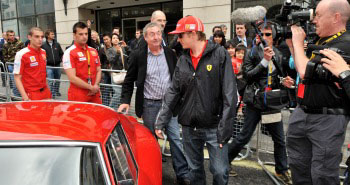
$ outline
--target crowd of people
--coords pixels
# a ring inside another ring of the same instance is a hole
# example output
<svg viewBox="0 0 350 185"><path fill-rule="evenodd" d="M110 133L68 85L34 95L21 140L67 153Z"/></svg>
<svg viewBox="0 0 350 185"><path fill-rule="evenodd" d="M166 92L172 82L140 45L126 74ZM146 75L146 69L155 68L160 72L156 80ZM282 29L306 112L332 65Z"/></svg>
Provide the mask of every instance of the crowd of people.
<svg viewBox="0 0 350 185"><path fill-rule="evenodd" d="M263 20L257 22L259 33L255 33L249 37L247 25L243 23L235 23L235 35L233 39L226 40L227 29L225 25L213 26L212 35L207 41L202 20L193 16L186 16L178 21L176 29L168 34L174 35L173 40L168 44L164 30L167 22L165 13L159 10L153 12L150 22L142 29L136 30L134 39L126 43L118 26L109 33L103 33L101 39L99 33L91 29L91 22L77 22L72 29L74 42L63 51L56 39L54 31L34 27L29 30L27 46L16 37L14 31L8 30L0 41L0 61L14 63L14 65L7 65L10 73L10 84L15 96L21 96L23 101L49 99L60 95L61 64L71 84L68 90L68 100L103 104L127 114L130 108L133 92L136 86L135 108L137 117L142 118L144 124L156 138L163 138L167 134L177 183L181 185L206 185L203 150L205 146L209 151L210 171L213 175L213 185L227 185L229 176L237 176L238 173L231 164L251 138L259 121L263 124L273 139L276 177L286 184L339 184L339 165L342 159L341 152L350 112L350 69L342 57L335 52L327 49L319 52L328 57L320 59L322 66L331 72L339 81L331 81L314 76L314 66L310 65L316 57L305 50L305 33L301 27L291 26L292 38L283 40L276 38L276 31L273 22ZM322 0L317 6L314 21L318 38L315 44L338 48L346 53L350 53L348 45L350 41L349 33L346 29L346 24L350 16L350 6L346 0ZM296 107L289 121L287 140L284 132L281 110L286 107ZM232 139L236 114L244 114L244 124L239 134ZM1 75L4 87L6 75ZM100 83L113 85L100 87ZM182 140L179 136L182 129ZM47 78L52 79L47 83Z"/></svg>

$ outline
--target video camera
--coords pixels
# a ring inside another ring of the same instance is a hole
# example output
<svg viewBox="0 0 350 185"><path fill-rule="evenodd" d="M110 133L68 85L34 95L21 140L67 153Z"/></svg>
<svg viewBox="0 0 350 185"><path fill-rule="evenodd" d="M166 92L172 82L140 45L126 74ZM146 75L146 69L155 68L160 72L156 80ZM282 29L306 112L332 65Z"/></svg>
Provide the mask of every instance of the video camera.
<svg viewBox="0 0 350 185"><path fill-rule="evenodd" d="M314 10L316 6L310 4L309 3L307 8L303 8L301 4L294 2L291 1L293 0L285 0L284 4L283 4L279 14L275 16L275 18L274 23L275 21L276 38L278 38L287 39L292 37L291 26L295 24L297 24L303 28L307 36L307 40L309 41L313 40L316 35L316 32L315 25L311 23L314 16Z"/></svg>
<svg viewBox="0 0 350 185"><path fill-rule="evenodd" d="M339 48L328 48L324 47L313 51L312 52L315 57L309 62L308 62L305 73L305 79L326 80L324 81L337 82L338 78L333 75L330 71L323 67L321 60L323 58L328 58L319 52L322 49L328 49L333 51L337 53L342 56L345 61L349 64L350 64L350 55L349 55L343 51L338 49ZM320 46L312 45L311 46L312 49L315 46L315 48L320 47Z"/></svg>

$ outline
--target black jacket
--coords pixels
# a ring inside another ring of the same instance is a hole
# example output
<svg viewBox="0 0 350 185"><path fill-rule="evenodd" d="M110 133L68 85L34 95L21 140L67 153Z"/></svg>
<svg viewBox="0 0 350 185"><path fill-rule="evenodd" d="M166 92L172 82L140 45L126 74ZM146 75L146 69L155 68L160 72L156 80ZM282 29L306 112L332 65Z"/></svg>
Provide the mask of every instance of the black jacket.
<svg viewBox="0 0 350 185"><path fill-rule="evenodd" d="M43 43L42 47L46 52L47 62L47 66L60 66L60 64L62 61L63 51L59 43L55 40L53 40L53 42L52 46L49 44L47 40Z"/></svg>
<svg viewBox="0 0 350 185"><path fill-rule="evenodd" d="M122 61L121 53L116 51L117 50L113 47L112 47L108 49L107 48L106 53L107 59L109 64L113 70L123 70L123 69L127 70L129 65L128 64L128 59L124 49L123 50L122 48L123 52L124 65Z"/></svg>
<svg viewBox="0 0 350 185"><path fill-rule="evenodd" d="M148 46L144 45L143 47L139 48L132 52L129 58L129 66L124 82L122 86L121 101L124 104L130 104L134 88L134 83L135 81L137 86L135 102L136 116L141 117L143 112L144 90L144 84L146 76L147 70L147 58ZM176 64L176 55L172 50L167 47L163 47L165 55L169 69L170 74L172 77Z"/></svg>
<svg viewBox="0 0 350 185"><path fill-rule="evenodd" d="M217 128L218 143L226 143L232 135L235 113L237 102L237 93L235 77L233 71L230 57L227 51L219 45L208 42L208 43L195 71L194 69L189 51L187 51L180 57L175 70L171 86L164 98L162 107L155 125L155 129L162 129L169 121L172 115L178 113L178 120L181 125L197 128Z"/></svg>
<svg viewBox="0 0 350 185"><path fill-rule="evenodd" d="M264 57L264 53L262 48L260 47L254 47L251 52L246 55L242 67L243 76L247 81L248 84L251 84L255 82L259 87L260 91L264 91L267 81L268 67L264 67L261 63ZM275 66L276 68L277 69L272 72L272 89L279 89L280 87L280 81L278 77L278 75L282 76L282 74L279 74L278 70L278 66ZM277 65L279 65L279 69L281 69L281 64L282 56L280 52L274 47L273 46L273 50L275 53L275 58Z"/></svg>

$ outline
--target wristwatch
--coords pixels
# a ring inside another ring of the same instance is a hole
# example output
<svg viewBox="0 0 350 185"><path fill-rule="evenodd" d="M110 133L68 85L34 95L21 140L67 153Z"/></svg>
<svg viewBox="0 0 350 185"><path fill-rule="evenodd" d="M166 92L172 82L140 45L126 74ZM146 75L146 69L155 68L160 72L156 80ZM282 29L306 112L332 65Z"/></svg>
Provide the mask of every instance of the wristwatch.
<svg viewBox="0 0 350 185"><path fill-rule="evenodd" d="M341 81L345 79L346 77L350 76L350 70L348 70L341 72L339 75L339 77Z"/></svg>

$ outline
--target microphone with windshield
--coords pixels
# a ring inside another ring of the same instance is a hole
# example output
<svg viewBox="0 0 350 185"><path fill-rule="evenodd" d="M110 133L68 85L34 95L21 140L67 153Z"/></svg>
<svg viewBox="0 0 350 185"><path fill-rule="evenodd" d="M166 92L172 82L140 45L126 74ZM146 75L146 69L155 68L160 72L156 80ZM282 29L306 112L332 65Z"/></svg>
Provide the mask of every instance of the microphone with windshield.
<svg viewBox="0 0 350 185"><path fill-rule="evenodd" d="M233 11L231 15L231 19L233 23L251 23L251 24L255 31L255 33L259 35L260 37L261 42L265 48L266 46L267 48L267 43L263 38L261 32L259 31L255 22L259 20L263 20L265 18L267 11L265 7L261 6L254 6L256 7L240 8L239 8Z"/></svg>

